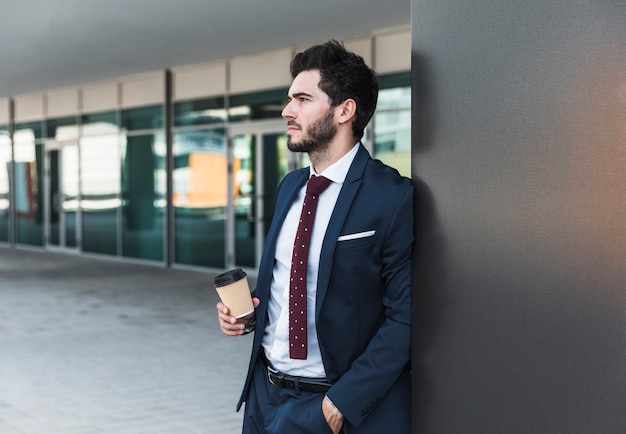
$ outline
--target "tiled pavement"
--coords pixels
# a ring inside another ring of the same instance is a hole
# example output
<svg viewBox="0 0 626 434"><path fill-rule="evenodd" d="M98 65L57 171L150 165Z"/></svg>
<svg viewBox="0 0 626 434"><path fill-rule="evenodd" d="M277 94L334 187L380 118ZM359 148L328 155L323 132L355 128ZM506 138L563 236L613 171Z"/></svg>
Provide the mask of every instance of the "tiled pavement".
<svg viewBox="0 0 626 434"><path fill-rule="evenodd" d="M240 432L242 413L235 413L235 405L242 386L251 343L251 336L233 338L224 336L218 328L215 307L217 296L210 285L212 275L202 271L172 269L63 254L0 247L0 434L227 434Z"/></svg>

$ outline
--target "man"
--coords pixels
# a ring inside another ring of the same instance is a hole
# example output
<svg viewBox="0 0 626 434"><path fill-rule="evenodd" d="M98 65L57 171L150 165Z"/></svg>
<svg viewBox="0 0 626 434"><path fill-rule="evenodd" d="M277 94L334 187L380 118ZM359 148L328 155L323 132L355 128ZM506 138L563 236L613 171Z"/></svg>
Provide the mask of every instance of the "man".
<svg viewBox="0 0 626 434"><path fill-rule="evenodd" d="M221 302L217 305L220 327L226 335L241 335L256 327L249 369L238 408L246 401L243 432L286 434L315 433L409 433L410 391L409 369L411 300L410 275L413 215L411 182L380 162L372 159L360 141L376 107L379 85L374 73L359 56L349 52L336 40L297 53L291 64L292 83L282 115L287 121L288 148L294 152L307 152L312 166L287 174L277 190L275 215L266 240L253 296L256 313L238 320ZM302 234L299 221L304 202L317 202L308 248L293 241ZM325 191L305 194L308 178L327 177ZM305 267L305 295L298 292L290 278L297 275L298 262ZM296 254L308 256L304 262L291 257ZM294 306L294 295L302 301L300 308ZM307 316L298 318L296 310ZM298 329L304 334L297 340Z"/></svg>

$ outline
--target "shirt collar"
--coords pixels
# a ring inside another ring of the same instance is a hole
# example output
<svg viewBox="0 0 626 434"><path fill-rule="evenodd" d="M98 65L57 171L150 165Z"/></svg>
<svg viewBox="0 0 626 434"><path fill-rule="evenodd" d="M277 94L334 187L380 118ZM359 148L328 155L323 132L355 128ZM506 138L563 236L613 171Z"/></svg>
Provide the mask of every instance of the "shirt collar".
<svg viewBox="0 0 626 434"><path fill-rule="evenodd" d="M357 142L351 150L336 162L331 165L321 173L316 174L311 164L310 169L310 176L316 175L325 177L336 183L342 184L344 182L350 167L356 155L361 143Z"/></svg>

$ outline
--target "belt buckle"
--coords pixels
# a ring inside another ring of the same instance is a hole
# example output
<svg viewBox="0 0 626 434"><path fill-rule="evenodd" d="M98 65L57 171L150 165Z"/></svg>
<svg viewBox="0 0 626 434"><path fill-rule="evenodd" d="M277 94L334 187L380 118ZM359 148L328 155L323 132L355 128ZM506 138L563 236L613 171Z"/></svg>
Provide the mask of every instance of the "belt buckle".
<svg viewBox="0 0 626 434"><path fill-rule="evenodd" d="M267 366L268 374L268 378L270 382L278 387L283 388L285 388L285 378L284 374L283 374L269 366Z"/></svg>

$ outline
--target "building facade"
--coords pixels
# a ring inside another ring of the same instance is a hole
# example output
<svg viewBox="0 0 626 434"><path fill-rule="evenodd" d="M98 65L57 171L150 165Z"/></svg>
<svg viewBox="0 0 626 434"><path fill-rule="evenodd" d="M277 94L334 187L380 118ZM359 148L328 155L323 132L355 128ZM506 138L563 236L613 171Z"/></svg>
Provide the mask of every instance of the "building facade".
<svg viewBox="0 0 626 434"><path fill-rule="evenodd" d="M293 55L305 47L287 47L279 50L203 64L188 65L73 87L0 99L0 243L17 247L54 250L175 266L188 266L214 270L241 267L254 274L273 211L273 198L278 183L287 172L307 164L306 156L290 153L286 147L285 122L280 116L291 80L288 65ZM381 88L377 113L367 129L364 143L373 155L410 176L411 93L410 28L380 30L344 41L347 48L358 53L378 72Z"/></svg>

